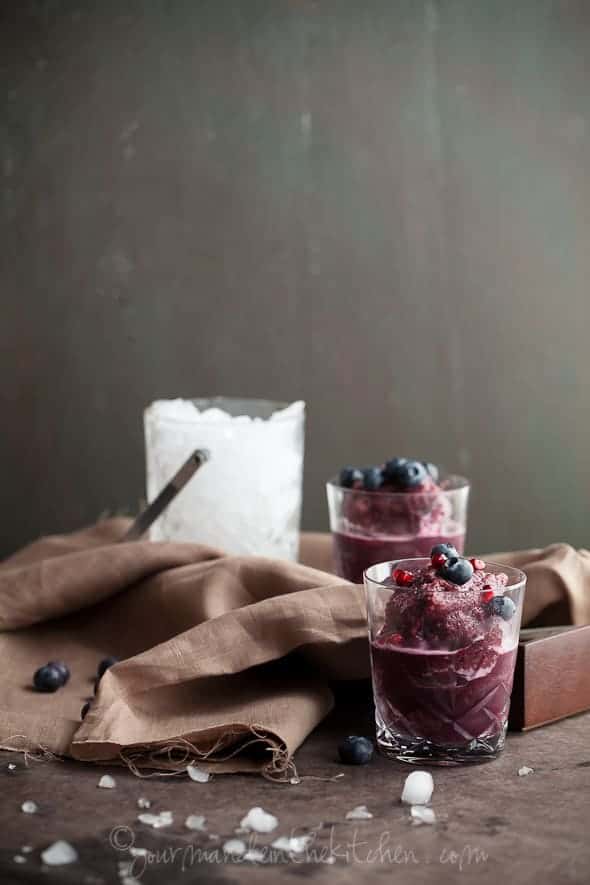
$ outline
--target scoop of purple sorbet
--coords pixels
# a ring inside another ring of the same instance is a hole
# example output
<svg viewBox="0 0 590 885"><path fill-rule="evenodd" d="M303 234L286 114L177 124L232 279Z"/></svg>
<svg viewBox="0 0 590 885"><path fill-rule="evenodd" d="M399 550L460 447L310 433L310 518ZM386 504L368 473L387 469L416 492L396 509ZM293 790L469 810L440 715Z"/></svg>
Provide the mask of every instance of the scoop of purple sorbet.
<svg viewBox="0 0 590 885"><path fill-rule="evenodd" d="M386 606L385 619L382 635L397 634L403 639L403 645L452 650L463 648L478 640L485 642L488 635L491 645L498 641L495 632L490 632L490 609L482 600L483 587L501 593L505 584L504 577L477 571L468 583L460 587L438 576L433 568L415 571L413 585L407 588L396 588Z"/></svg>

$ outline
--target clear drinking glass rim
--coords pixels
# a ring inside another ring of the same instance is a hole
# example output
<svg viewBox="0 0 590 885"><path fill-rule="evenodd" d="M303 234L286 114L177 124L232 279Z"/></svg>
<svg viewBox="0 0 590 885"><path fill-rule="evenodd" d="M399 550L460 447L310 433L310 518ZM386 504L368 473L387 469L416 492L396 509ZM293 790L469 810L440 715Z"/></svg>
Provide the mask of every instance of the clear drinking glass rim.
<svg viewBox="0 0 590 885"><path fill-rule="evenodd" d="M405 567L409 570L413 568L420 568L430 563L430 557L414 557L388 561L373 564L363 571L363 582L373 585L378 588L392 592L398 590L421 590L425 588L399 588L390 586L370 575L371 570L388 565L388 575L395 568ZM514 567L488 559L483 559L486 567L491 566L494 573L505 573L509 579L509 583L502 589L507 590L518 589L526 583L527 577L523 571ZM458 585L458 591L466 592L462 587ZM467 592L475 588L466 588ZM477 588L477 593L481 592L481 588ZM510 580L511 572L514 580Z"/></svg>
<svg viewBox="0 0 590 885"><path fill-rule="evenodd" d="M326 483L326 488L336 488L345 494L364 494L372 496L379 496L383 499L408 499L408 495L416 495L431 496L440 493L447 495L470 488L470 483L468 479L462 476L455 474L442 474L442 482L453 482L452 487L428 491L403 492L399 491L358 489L345 487L340 484L336 476L330 478Z"/></svg>
<svg viewBox="0 0 590 885"><path fill-rule="evenodd" d="M165 401L170 402L177 399L195 403L206 401L238 400L247 403L264 403L273 407L273 414L292 405L296 402L304 402L302 413L306 410L304 400L278 401L254 397L213 396L211 397L180 397L168 398L164 397L154 401L144 409L144 418L149 418L148 414L154 403ZM203 419L201 415L196 421L166 416L158 418L158 422L179 425L193 426L197 424L201 426L225 426L220 422L215 420ZM297 414L278 417L273 419L273 423L291 421L301 416ZM260 421L269 422L271 415L267 418L259 418L255 416ZM233 419L238 416L229 416Z"/></svg>

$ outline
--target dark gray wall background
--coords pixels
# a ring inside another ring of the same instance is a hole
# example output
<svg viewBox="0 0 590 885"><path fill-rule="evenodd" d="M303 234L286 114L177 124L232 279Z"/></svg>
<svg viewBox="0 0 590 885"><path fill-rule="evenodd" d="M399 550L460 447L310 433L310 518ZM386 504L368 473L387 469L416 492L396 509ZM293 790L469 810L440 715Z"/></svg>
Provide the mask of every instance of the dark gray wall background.
<svg viewBox="0 0 590 885"><path fill-rule="evenodd" d="M429 0L174 0L22 1L0 4L0 205L2 553L43 532L75 528L108 509L132 508L143 493L142 407L156 397L226 393L308 401L304 524L316 528L327 526L323 480L344 462L371 463L396 453L417 453L471 476L474 484L470 547L480 549L540 545L559 539L582 545L588 543L590 248L590 4L541 0Z"/></svg>

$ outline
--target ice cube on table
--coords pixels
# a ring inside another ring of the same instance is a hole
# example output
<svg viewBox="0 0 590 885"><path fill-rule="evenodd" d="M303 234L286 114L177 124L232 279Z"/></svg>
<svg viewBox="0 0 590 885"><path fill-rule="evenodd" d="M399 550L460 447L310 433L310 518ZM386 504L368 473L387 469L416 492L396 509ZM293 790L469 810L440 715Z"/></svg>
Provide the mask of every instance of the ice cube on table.
<svg viewBox="0 0 590 885"><path fill-rule="evenodd" d="M360 805L355 807L351 810L346 813L346 820L365 820L372 819L373 815L368 809L366 805Z"/></svg>
<svg viewBox="0 0 590 885"><path fill-rule="evenodd" d="M401 797L401 802L411 805L425 805L429 803L432 796L434 786L432 777L430 773L425 771L414 771L409 774L405 781Z"/></svg>
<svg viewBox="0 0 590 885"><path fill-rule="evenodd" d="M195 782L200 783L207 783L210 779L210 774L199 767L194 765L188 765L186 769L190 779Z"/></svg>
<svg viewBox="0 0 590 885"><path fill-rule="evenodd" d="M236 839L230 839L223 844L222 848L223 852L229 855L239 857L245 854L247 850L247 846L242 840Z"/></svg>
<svg viewBox="0 0 590 885"><path fill-rule="evenodd" d="M49 866L55 866L68 864L78 861L78 855L76 849L69 843L63 840L58 840L51 845L41 853L41 859L43 863Z"/></svg>
<svg viewBox="0 0 590 885"><path fill-rule="evenodd" d="M115 789L116 785L115 779L109 775L103 775L100 779L98 783L98 787L106 789Z"/></svg>
<svg viewBox="0 0 590 885"><path fill-rule="evenodd" d="M34 814L38 812L38 806L34 801L30 800L25 800L21 806L21 811L27 814Z"/></svg>
<svg viewBox="0 0 590 885"><path fill-rule="evenodd" d="M436 822L436 817L434 811L430 808L423 805L413 805L411 808L411 816L414 823L419 824L423 824L421 823L432 825Z"/></svg>
<svg viewBox="0 0 590 885"><path fill-rule="evenodd" d="M279 837L272 842L271 846L276 849L291 854L302 854L306 849L308 845L312 841L312 837L307 835L303 835L301 836L283 836Z"/></svg>
<svg viewBox="0 0 590 885"><path fill-rule="evenodd" d="M240 826L242 829L252 831L259 833L268 833L273 831L278 825L279 821L275 816L265 811L260 807L254 807L249 810L246 816L241 819Z"/></svg>

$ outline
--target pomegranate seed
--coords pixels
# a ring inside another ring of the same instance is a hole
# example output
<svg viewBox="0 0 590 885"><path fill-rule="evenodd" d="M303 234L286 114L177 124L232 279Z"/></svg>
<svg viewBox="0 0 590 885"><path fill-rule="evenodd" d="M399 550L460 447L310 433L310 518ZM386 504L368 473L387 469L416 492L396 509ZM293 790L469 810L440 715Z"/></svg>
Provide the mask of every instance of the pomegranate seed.
<svg viewBox="0 0 590 885"><path fill-rule="evenodd" d="M435 568L439 568L448 560L444 553L439 552L433 555L431 559L432 566Z"/></svg>
<svg viewBox="0 0 590 885"><path fill-rule="evenodd" d="M484 570L485 568L485 563L483 560L476 558L470 558L470 562L474 569L475 570Z"/></svg>
<svg viewBox="0 0 590 885"><path fill-rule="evenodd" d="M390 636L390 641L396 644L400 644L403 640L403 636L399 633L395 633Z"/></svg>
<svg viewBox="0 0 590 885"><path fill-rule="evenodd" d="M413 582L413 577L412 573L403 569L394 569L392 576L394 580L398 586L410 586Z"/></svg>
<svg viewBox="0 0 590 885"><path fill-rule="evenodd" d="M481 599L483 603L487 603L491 601L493 598L495 594L493 590L489 589L485 590L481 593Z"/></svg>

